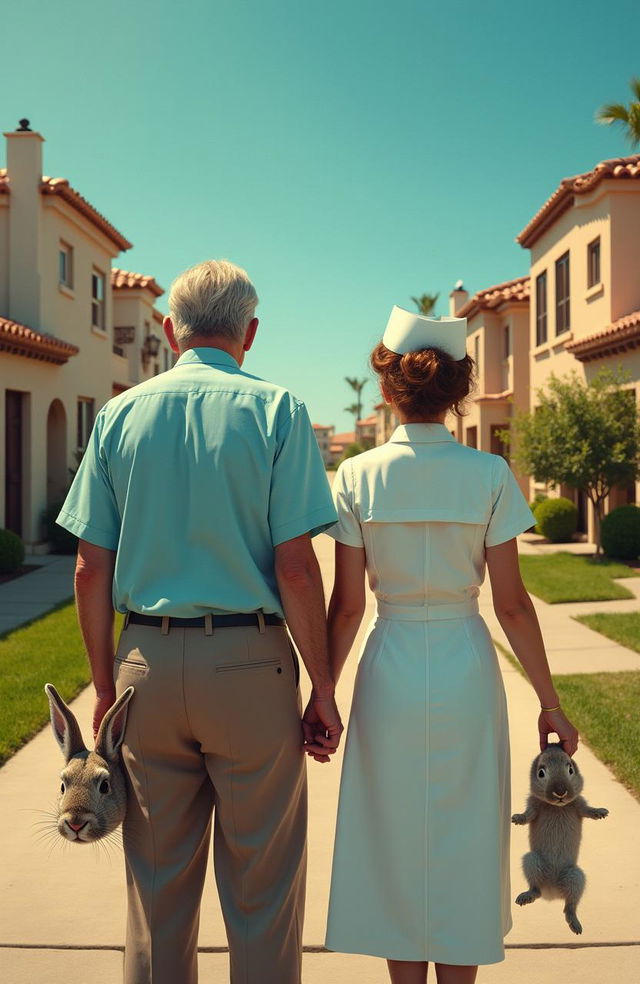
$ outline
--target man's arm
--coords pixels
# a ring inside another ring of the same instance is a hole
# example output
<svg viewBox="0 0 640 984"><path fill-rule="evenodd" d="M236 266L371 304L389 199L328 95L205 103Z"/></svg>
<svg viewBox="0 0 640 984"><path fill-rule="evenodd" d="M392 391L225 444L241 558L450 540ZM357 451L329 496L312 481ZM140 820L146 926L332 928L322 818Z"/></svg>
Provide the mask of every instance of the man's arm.
<svg viewBox="0 0 640 984"><path fill-rule="evenodd" d="M78 549L74 581L77 610L81 633L90 664L96 697L93 720L94 738L106 712L115 701L115 686L113 678L114 644L114 613L112 599L112 584L116 556L115 552L80 539Z"/></svg>
<svg viewBox="0 0 640 984"><path fill-rule="evenodd" d="M338 746L343 728L335 702L335 684L329 667L324 593L319 566L308 533L275 546L275 573L287 623L310 677L313 688L311 698L303 719L303 727L307 752L322 761L328 761Z"/></svg>

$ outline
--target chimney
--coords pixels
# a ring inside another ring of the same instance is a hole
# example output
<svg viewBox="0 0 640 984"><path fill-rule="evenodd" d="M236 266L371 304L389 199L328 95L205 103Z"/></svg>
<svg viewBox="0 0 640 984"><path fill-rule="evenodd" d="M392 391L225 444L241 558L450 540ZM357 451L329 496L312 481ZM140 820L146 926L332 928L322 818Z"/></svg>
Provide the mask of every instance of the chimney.
<svg viewBox="0 0 640 984"><path fill-rule="evenodd" d="M469 297L468 291L465 291L462 280L458 280L453 290L449 295L449 315L452 317L456 317L459 311L467 301Z"/></svg>
<svg viewBox="0 0 640 984"><path fill-rule="evenodd" d="M30 129L28 120L22 118L18 130L4 134L7 141L7 174L9 188L9 318L37 329L40 327L40 266L41 216L40 187L42 175L42 149L43 137Z"/></svg>

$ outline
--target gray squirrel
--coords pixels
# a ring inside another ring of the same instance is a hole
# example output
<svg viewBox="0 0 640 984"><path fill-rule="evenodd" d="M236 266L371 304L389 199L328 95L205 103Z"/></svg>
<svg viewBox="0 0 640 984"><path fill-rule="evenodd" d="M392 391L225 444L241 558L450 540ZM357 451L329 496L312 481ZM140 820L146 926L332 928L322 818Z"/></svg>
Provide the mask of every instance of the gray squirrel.
<svg viewBox="0 0 640 984"><path fill-rule="evenodd" d="M523 870L529 885L529 890L519 894L515 901L521 906L534 902L539 896L548 899L561 898L565 900L564 912L567 923L574 933L582 934L582 927L575 911L585 888L585 876L577 861L581 839L583 818L602 819L608 815L608 809L591 807L580 794L583 788L583 779L576 764L559 744L551 744L533 760L530 776L530 792L524 813L512 815L512 823L519 825L529 824L530 851L523 856Z"/></svg>

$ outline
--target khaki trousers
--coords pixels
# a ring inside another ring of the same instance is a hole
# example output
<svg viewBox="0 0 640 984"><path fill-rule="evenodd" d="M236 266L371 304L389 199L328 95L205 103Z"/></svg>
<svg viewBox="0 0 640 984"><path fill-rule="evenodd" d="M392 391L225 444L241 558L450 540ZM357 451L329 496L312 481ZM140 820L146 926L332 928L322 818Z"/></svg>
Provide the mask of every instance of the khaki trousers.
<svg viewBox="0 0 640 984"><path fill-rule="evenodd" d="M197 984L197 948L200 902L205 876L213 813L215 875L229 942L231 984L300 984L306 864L306 776L302 739L298 663L284 626L254 627L215 628L210 636L201 628L172 628L164 635L158 627L129 624L120 637L114 670L117 694L132 684L136 692L131 702L122 753L128 781L128 805L123 830L128 896L124 984Z"/></svg>

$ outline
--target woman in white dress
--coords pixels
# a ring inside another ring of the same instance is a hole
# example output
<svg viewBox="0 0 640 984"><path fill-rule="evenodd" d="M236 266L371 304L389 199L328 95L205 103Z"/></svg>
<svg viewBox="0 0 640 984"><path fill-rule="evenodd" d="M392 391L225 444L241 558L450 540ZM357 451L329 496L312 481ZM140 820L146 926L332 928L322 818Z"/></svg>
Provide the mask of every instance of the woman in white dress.
<svg viewBox="0 0 640 984"><path fill-rule="evenodd" d="M570 755L576 751L578 734L558 705L535 612L520 577L515 537L535 521L504 458L459 445L443 423L448 410L458 411L469 390L474 364L465 352L465 319L430 320L395 308L383 339L370 358L385 397L401 422L388 443L342 463L333 486L339 521L330 532L336 539L336 578L329 610L329 641L333 672L337 680L363 617L365 572L377 600L377 614L370 627L359 664L346 745L337 824L327 936L328 949L386 957L392 984L425 984L429 962L435 962L438 984L473 984L478 965L504 959L503 938L511 927L509 875L510 786L508 724L504 690L492 640L478 610L478 592L488 566L496 614L540 701L539 733L541 748L555 732Z"/></svg>

